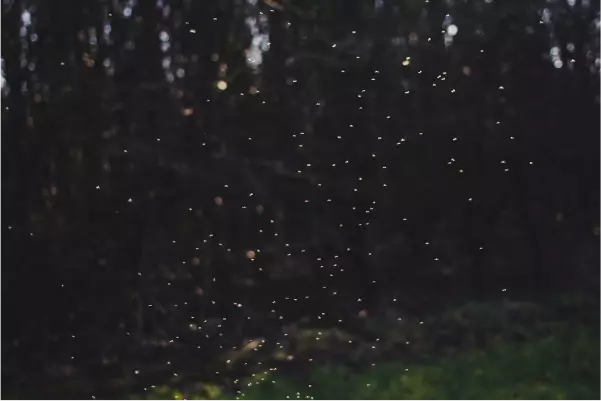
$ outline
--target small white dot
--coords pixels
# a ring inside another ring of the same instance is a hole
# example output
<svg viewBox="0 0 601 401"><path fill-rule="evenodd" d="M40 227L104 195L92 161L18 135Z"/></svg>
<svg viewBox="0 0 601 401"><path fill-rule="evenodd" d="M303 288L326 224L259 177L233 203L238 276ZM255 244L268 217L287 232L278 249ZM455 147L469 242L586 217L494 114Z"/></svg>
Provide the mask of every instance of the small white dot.
<svg viewBox="0 0 601 401"><path fill-rule="evenodd" d="M455 25L453 24L448 26L447 31L448 35L453 36L455 36L458 32L458 27Z"/></svg>

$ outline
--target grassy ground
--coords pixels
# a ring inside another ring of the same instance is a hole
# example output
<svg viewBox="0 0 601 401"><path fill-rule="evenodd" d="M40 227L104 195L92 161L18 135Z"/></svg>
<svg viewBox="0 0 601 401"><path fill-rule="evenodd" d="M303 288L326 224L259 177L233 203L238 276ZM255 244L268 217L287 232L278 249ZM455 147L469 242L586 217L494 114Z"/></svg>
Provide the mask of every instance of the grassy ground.
<svg viewBox="0 0 601 401"><path fill-rule="evenodd" d="M143 398L166 399L448 399L600 399L600 357L598 307L596 301L589 305L569 299L551 302L543 309L528 303L494 303L472 304L453 308L424 322L406 323L395 328L378 327L380 337L379 351L335 363L327 362L340 359L329 357L330 345L324 348L325 332L321 332L320 349L311 349L312 330L305 343L293 350L300 359L312 355L314 361L299 368L298 361L291 369L263 360L260 368L229 385L197 384L184 390L173 390L182 386L165 386L146 393ZM371 350L371 343L363 339L364 348ZM411 339L411 347L405 346L408 335ZM411 353L404 352L407 347L418 351ZM349 340L343 336L343 344Z"/></svg>
<svg viewBox="0 0 601 401"><path fill-rule="evenodd" d="M359 371L353 371L342 366L330 365L317 368L308 379L302 380L289 376L268 375L246 382L238 396L244 399L492 399L599 399L599 336L593 331L573 329L536 341L519 344L495 344L483 350L456 357L439 359L416 365L397 362L381 364Z"/></svg>
<svg viewBox="0 0 601 401"><path fill-rule="evenodd" d="M211 378L201 377L192 371L153 386L143 388L130 378L124 377L116 384L100 382L95 375L53 383L46 390L32 386L23 392L4 397L21 399L58 398L56 394L102 394L101 389L107 394L136 399L600 399L600 372L599 311L598 300L567 297L531 303L524 302L494 301L456 305L419 317L408 316L388 322L379 317L363 320L364 330L360 333L337 328L299 326L295 332L278 338L277 346L266 346L255 352L246 352L243 346L234 354L226 352L222 359L211 361L211 366L220 370L220 376Z"/></svg>

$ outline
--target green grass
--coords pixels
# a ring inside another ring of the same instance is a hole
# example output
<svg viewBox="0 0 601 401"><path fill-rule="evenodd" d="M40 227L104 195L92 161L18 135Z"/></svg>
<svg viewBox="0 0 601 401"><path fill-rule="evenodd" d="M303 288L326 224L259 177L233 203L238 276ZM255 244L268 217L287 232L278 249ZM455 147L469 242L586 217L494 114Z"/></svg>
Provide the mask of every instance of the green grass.
<svg viewBox="0 0 601 401"><path fill-rule="evenodd" d="M182 392L165 386L154 390L154 394L145 394L147 399L372 399L600 399L599 331L580 327L572 328L561 325L550 335L544 338L520 343L509 343L501 339L494 341L486 348L452 357L430 358L421 362L404 363L400 361L378 364L360 369L352 369L342 364L333 364L317 366L304 378L281 374L276 371L259 372L241 382L238 394L230 393L215 385L205 385L195 386L195 390Z"/></svg>
<svg viewBox="0 0 601 401"><path fill-rule="evenodd" d="M302 379L271 373L255 377L243 384L238 397L242 399L453 399L599 399L599 332L580 329L566 329L544 339L519 344L497 343L481 351L474 351L468 354L451 358L432 359L420 364L405 364L401 362L383 363L357 372L341 365L328 365L315 368L309 378Z"/></svg>
<svg viewBox="0 0 601 401"><path fill-rule="evenodd" d="M172 382L135 396L139 399L408 399L600 399L600 356L598 302L580 297L556 297L540 305L526 302L496 302L474 303L451 307L440 314L424 318L425 324L409 319L404 320L402 325L387 326L382 323L375 331L380 339L377 352L332 353L338 346L336 339L348 346L349 338L353 339L354 351L363 348L371 350L371 343L366 339L347 337L338 331L327 344L327 330L321 329L319 348L312 348L316 333L308 329L298 332L296 348L280 351L298 357L292 362L281 361L275 353L260 363L256 357L243 360L256 369L242 376L224 376L220 384L203 382ZM327 364L307 363L309 356L321 361L338 360ZM409 338L414 352L408 352L404 342Z"/></svg>

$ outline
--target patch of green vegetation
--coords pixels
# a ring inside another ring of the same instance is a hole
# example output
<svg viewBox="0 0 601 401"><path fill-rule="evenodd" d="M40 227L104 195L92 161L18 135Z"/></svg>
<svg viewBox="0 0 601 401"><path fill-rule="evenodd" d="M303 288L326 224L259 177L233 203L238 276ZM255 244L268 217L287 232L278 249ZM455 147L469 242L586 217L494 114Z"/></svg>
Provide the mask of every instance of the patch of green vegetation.
<svg viewBox="0 0 601 401"><path fill-rule="evenodd" d="M593 330L564 328L542 339L520 343L508 343L500 339L484 350L468 352L464 355L437 359L432 358L422 363L410 363L394 362L377 364L358 371L341 364L333 364L316 367L307 378L302 379L273 372L257 374L243 382L237 397L243 399L599 399L599 333ZM158 388L146 395L145 399L232 399L236 396L215 385L198 385L184 392L166 386Z"/></svg>
<svg viewBox="0 0 601 401"><path fill-rule="evenodd" d="M261 340L251 341L237 353L227 353L228 366L248 362L251 368L236 376L223 377L221 384L169 382L165 387L150 389L141 396L146 399L444 399L598 399L600 392L598 304L579 297L564 297L550 300L541 305L527 302L503 301L465 304L448 308L438 315L424 316L423 320L409 317L392 324L375 319L370 331L379 338L377 342L337 328L302 328L287 336L295 341L282 342L283 348L268 351L259 362L250 351L261 346ZM320 365L317 360L338 362Z"/></svg>
<svg viewBox="0 0 601 401"><path fill-rule="evenodd" d="M495 399L598 399L600 394L599 379L599 332L577 328L559 331L543 339L519 344L513 344L500 341L481 351L474 351L465 355L437 360L432 359L422 364L405 364L398 362L379 364L359 372L340 365L326 365L315 369L307 380L274 374L262 381L246 381L237 397L244 399Z"/></svg>

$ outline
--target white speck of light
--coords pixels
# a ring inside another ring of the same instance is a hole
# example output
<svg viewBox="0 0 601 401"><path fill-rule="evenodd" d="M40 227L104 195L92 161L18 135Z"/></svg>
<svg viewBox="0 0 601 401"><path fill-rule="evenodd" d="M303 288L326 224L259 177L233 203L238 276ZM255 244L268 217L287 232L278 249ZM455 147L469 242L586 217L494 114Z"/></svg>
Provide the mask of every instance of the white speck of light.
<svg viewBox="0 0 601 401"><path fill-rule="evenodd" d="M458 32L458 28L456 25L452 24L448 26L447 31L448 35L453 36L455 36Z"/></svg>
<svg viewBox="0 0 601 401"><path fill-rule="evenodd" d="M23 26L27 27L31 25L31 13L27 10L25 10L21 15L21 19Z"/></svg>

